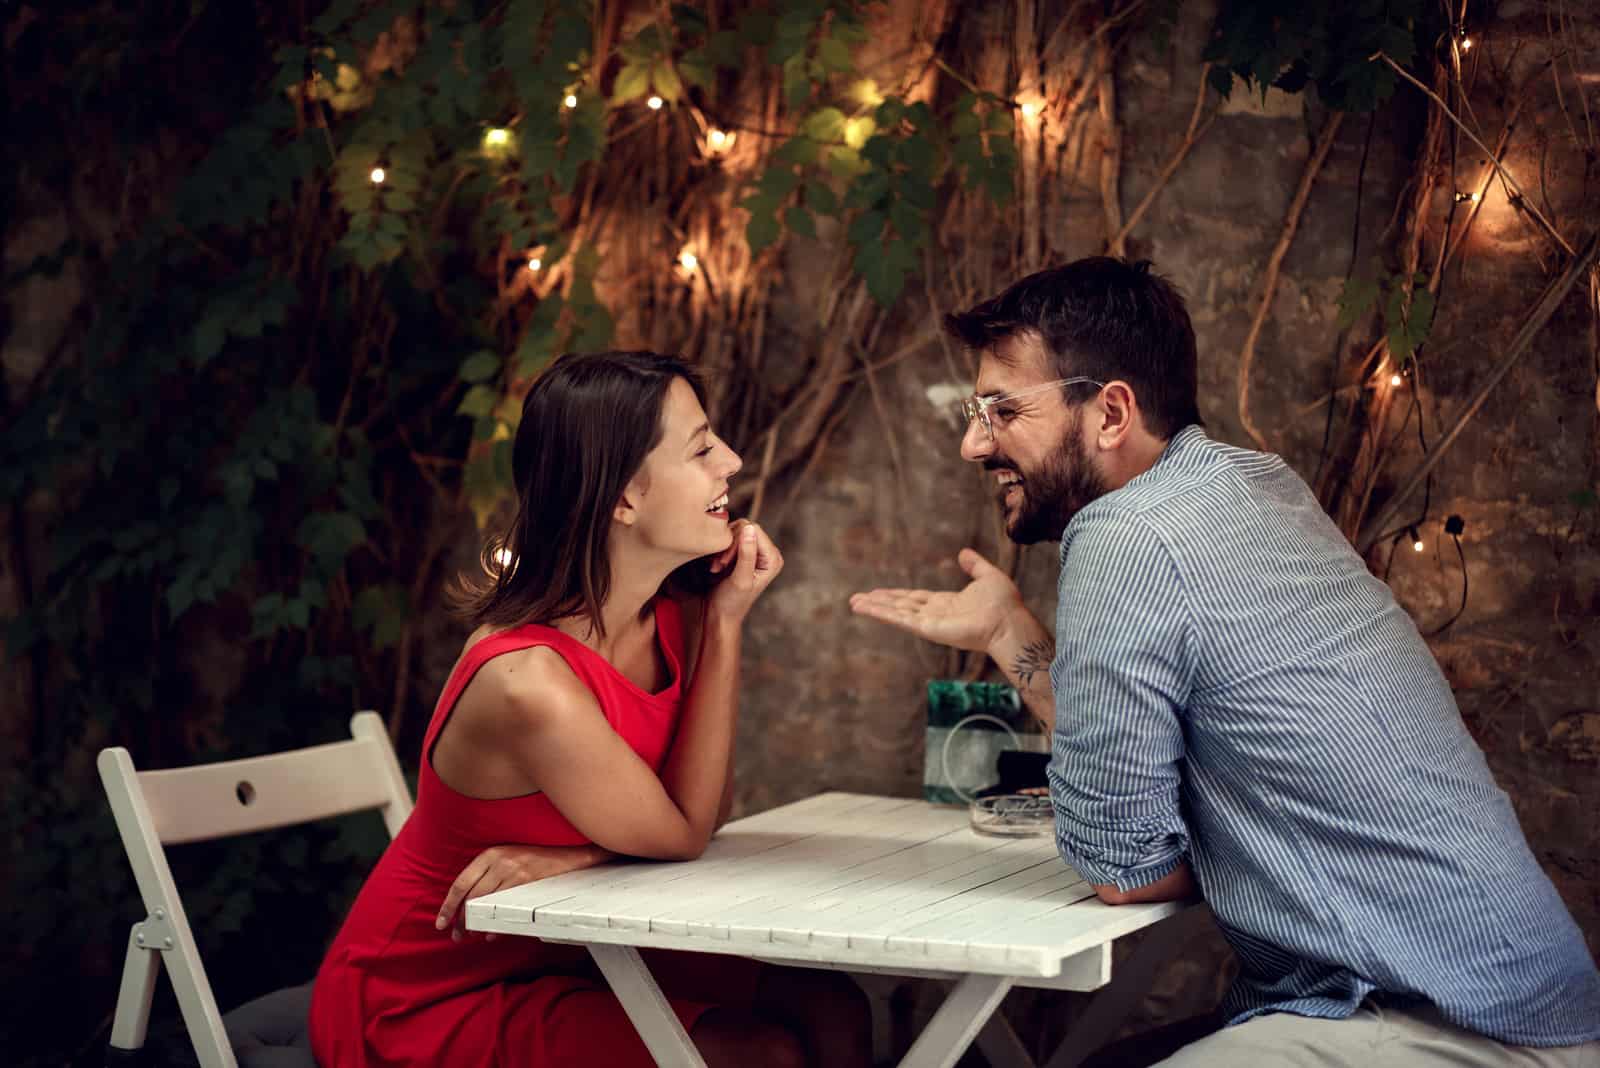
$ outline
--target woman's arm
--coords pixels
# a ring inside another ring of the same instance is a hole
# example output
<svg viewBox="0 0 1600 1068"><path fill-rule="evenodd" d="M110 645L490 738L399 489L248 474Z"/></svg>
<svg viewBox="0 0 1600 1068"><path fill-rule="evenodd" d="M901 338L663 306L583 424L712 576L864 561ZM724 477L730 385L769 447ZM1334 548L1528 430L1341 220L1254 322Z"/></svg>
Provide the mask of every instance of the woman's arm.
<svg viewBox="0 0 1600 1068"><path fill-rule="evenodd" d="M607 723L594 696L551 649L532 650L540 669L524 675L507 696L519 724L507 736L514 741L514 758L529 781L537 783L574 827L597 845L614 852L657 859L691 859L703 852L723 808L736 716L742 624L751 605L782 567L782 557L765 533L752 526L740 531L737 558L729 575L708 598L695 667L672 746L659 778Z"/></svg>
<svg viewBox="0 0 1600 1068"><path fill-rule="evenodd" d="M680 601L684 631L685 664L683 669L685 690L695 677L697 668L706 607L705 599L701 597L686 597ZM735 780L735 752L730 748L727 770L725 774L723 792L716 820L717 829L727 822L732 810ZM726 561L720 555L717 561L725 565ZM729 548L736 551L736 545Z"/></svg>

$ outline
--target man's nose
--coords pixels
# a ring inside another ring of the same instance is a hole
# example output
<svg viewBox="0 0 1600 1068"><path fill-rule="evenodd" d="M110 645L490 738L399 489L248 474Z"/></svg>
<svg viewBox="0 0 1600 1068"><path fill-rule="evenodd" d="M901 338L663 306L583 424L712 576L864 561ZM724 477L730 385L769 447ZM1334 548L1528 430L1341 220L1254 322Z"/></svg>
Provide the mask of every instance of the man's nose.
<svg viewBox="0 0 1600 1068"><path fill-rule="evenodd" d="M979 418L969 420L962 438L960 452L962 459L973 462L981 461L993 451L993 444Z"/></svg>

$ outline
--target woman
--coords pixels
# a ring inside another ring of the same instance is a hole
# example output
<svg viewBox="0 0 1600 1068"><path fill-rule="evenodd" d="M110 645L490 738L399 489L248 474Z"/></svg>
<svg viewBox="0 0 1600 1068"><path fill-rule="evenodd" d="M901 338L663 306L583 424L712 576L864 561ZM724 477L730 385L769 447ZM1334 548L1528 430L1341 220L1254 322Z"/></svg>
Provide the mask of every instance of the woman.
<svg viewBox="0 0 1600 1068"><path fill-rule="evenodd" d="M537 380L527 396L512 456L519 506L485 586L463 591L464 612L476 626L447 682L425 736L415 810L369 878L318 972L310 1018L314 1054L323 1068L353 1065L649 1065L651 1058L583 949L520 938L488 939L448 932L463 898L622 854L668 861L698 857L729 806L742 621L784 564L769 536L752 522L729 523L728 488L742 461L708 427L700 385L688 366L671 357L632 352L562 357ZM866 1064L871 1042L864 999L833 977L696 954L658 954L651 962L674 1009L711 1065ZM721 579L707 596L681 594L687 577Z"/></svg>

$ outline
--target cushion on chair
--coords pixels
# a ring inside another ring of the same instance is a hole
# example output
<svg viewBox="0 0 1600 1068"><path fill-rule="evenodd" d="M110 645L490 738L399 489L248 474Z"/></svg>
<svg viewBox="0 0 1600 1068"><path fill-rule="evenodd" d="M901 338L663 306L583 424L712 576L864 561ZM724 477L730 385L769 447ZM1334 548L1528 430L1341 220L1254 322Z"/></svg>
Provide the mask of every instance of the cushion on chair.
<svg viewBox="0 0 1600 1068"><path fill-rule="evenodd" d="M223 1023L241 1068L317 1068L309 1044L308 1021L312 984L308 983L274 991L240 1005L223 1016Z"/></svg>

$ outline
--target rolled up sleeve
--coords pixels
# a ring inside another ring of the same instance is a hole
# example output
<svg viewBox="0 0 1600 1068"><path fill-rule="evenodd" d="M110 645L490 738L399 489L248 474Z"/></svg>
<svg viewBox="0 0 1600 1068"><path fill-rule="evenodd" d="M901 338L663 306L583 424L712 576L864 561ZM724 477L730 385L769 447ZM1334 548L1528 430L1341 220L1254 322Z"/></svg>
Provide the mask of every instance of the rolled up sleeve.
<svg viewBox="0 0 1600 1068"><path fill-rule="evenodd" d="M1091 506L1074 520L1063 540L1056 624L1057 651L1051 670L1055 696L1055 722L1049 775L1057 845L1063 859L1092 883L1126 892L1159 880L1177 867L1189 849L1189 832L1181 813L1179 764L1185 753L1182 717L1192 687L1194 626L1178 567L1157 533L1136 514Z"/></svg>

